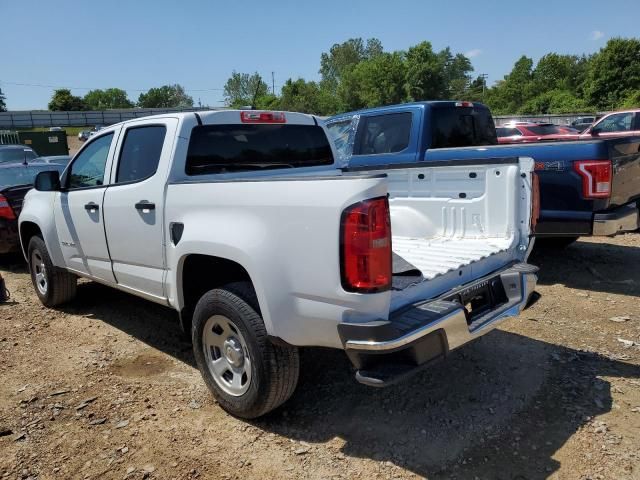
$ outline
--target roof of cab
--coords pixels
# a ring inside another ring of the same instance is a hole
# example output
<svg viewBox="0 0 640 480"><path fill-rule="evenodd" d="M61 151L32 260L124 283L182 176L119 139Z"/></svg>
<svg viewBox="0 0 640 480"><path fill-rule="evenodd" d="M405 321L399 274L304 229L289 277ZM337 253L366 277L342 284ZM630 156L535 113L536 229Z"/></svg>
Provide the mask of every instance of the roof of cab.
<svg viewBox="0 0 640 480"><path fill-rule="evenodd" d="M403 110L409 107L415 107L423 109L427 107L453 107L461 101L451 100L435 100L431 101L421 101L377 107L363 109L337 114L325 120L329 122L358 114L377 113L385 113ZM479 102L468 102L473 104L474 108L478 108L487 109L487 106Z"/></svg>

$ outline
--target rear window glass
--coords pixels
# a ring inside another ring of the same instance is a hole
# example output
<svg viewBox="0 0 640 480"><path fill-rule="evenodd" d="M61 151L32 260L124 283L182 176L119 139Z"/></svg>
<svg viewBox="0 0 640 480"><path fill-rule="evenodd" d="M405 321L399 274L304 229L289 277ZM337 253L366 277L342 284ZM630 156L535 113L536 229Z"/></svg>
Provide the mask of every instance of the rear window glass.
<svg viewBox="0 0 640 480"><path fill-rule="evenodd" d="M186 170L187 175L195 175L280 168L303 167L326 165L332 165L334 160L329 142L322 127L313 125L263 124L246 125L242 124L208 125L195 127L192 132L187 155Z"/></svg>
<svg viewBox="0 0 640 480"><path fill-rule="evenodd" d="M29 161L30 160L37 158L37 154L31 149L26 147L24 148L12 148L4 149L0 147L0 163L7 162L22 162L25 160Z"/></svg>
<svg viewBox="0 0 640 480"><path fill-rule="evenodd" d="M526 128L535 135L545 135L560 134L565 133L558 126L554 125L540 125L538 126L527 126Z"/></svg>
<svg viewBox="0 0 640 480"><path fill-rule="evenodd" d="M365 117L361 117L360 140L357 150L354 154L359 155L365 155L391 153L399 152L407 148L409 142L412 119L412 114L408 112Z"/></svg>
<svg viewBox="0 0 640 480"><path fill-rule="evenodd" d="M441 107L433 109L432 143L431 148L440 148L491 145L497 144L497 140L494 122L488 110L463 107Z"/></svg>

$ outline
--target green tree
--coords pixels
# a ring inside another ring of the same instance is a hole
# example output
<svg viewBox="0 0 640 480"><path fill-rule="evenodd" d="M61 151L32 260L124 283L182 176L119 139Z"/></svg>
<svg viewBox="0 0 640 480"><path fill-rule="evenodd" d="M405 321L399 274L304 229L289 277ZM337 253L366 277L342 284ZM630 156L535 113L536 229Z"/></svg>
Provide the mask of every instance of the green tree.
<svg viewBox="0 0 640 480"><path fill-rule="evenodd" d="M620 106L621 108L628 109L640 108L640 90L630 93L625 99Z"/></svg>
<svg viewBox="0 0 640 480"><path fill-rule="evenodd" d="M406 100L404 84L406 76L406 67L403 52L386 53L386 52L367 60L361 61L352 69L346 72L338 88L338 93L343 107L350 110L366 107L370 107L400 103Z"/></svg>
<svg viewBox="0 0 640 480"><path fill-rule="evenodd" d="M149 89L146 93L140 93L138 100L138 106L145 108L184 108L193 106L193 100L191 96L187 95L183 87L177 83L173 85L165 85L161 87Z"/></svg>
<svg viewBox="0 0 640 480"><path fill-rule="evenodd" d="M524 103L535 96L533 88L533 60L523 55L521 58L517 60L511 72L495 85L487 95L486 103L490 106L494 113L501 114L510 114L518 112Z"/></svg>
<svg viewBox="0 0 640 480"><path fill-rule="evenodd" d="M0 89L0 112L2 112L7 111L6 104L6 97L2 91L2 89Z"/></svg>
<svg viewBox="0 0 640 480"><path fill-rule="evenodd" d="M86 105L81 97L72 95L70 89L56 89L53 94L51 100L48 105L49 110L54 111L82 111L88 109Z"/></svg>
<svg viewBox="0 0 640 480"><path fill-rule="evenodd" d="M614 109L623 105L628 97L640 89L640 39L633 38L629 39L615 38L608 41L605 47L592 57L589 63L587 82L585 93L587 98L590 103L600 109Z"/></svg>
<svg viewBox="0 0 640 480"><path fill-rule="evenodd" d="M434 100L446 98L448 91L447 74L445 67L446 63L450 60L450 52L444 51L437 54L433 51L431 43L426 41L408 49L406 56L406 69L405 86L408 99L415 101L424 100Z"/></svg>
<svg viewBox="0 0 640 480"><path fill-rule="evenodd" d="M93 110L122 109L131 108L135 105L127 98L127 94L124 90L117 88L111 88L104 90L98 89L89 91L84 97L84 101L89 108Z"/></svg>
<svg viewBox="0 0 640 480"><path fill-rule="evenodd" d="M247 106L258 106L270 102L266 101L269 96L269 89L267 84L257 72L253 74L241 73L233 71L231 76L224 85L224 94L225 102L229 107L237 108Z"/></svg>
<svg viewBox="0 0 640 480"><path fill-rule="evenodd" d="M523 114L556 114L584 112L590 110L585 101L568 90L560 90L559 89L545 92L527 101L517 112Z"/></svg>
<svg viewBox="0 0 640 480"><path fill-rule="evenodd" d="M352 69L360 62L371 59L383 53L383 47L381 41L375 38L371 38L364 42L362 38L352 38L340 44L334 44L328 53L321 53L320 69L319 72L323 81L326 85L326 88L336 88L340 81L347 72Z"/></svg>

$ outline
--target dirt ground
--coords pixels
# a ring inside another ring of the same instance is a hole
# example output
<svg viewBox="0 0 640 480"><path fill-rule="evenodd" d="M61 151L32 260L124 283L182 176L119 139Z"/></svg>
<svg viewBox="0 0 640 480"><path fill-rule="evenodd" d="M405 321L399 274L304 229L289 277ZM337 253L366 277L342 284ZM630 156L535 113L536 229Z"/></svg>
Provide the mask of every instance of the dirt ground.
<svg viewBox="0 0 640 480"><path fill-rule="evenodd" d="M503 327L454 353L444 362L394 388L377 390L357 384L344 353L313 348L302 352L302 375L295 395L282 408L255 422L240 421L226 414L213 402L195 367L190 345L181 340L174 313L161 307L90 282L81 283L77 301L59 310L47 310L38 303L24 267L17 260L0 262L0 268L13 295L13 302L0 307L0 478L161 479L429 478L486 479L640 479L640 233L610 239L581 241L562 251L535 251L530 261L541 266L539 290L543 298L518 318L504 322Z"/></svg>

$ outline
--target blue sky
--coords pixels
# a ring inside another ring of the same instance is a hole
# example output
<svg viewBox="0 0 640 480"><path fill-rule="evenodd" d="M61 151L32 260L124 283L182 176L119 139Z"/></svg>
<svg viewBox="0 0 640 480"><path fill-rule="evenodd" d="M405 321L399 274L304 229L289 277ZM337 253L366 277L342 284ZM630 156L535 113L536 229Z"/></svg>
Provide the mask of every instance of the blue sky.
<svg viewBox="0 0 640 480"><path fill-rule="evenodd" d="M0 63L0 86L7 97L7 108L15 110L47 107L53 88L19 85L15 83L71 87L74 94L83 95L91 88L119 87L126 90L132 100L136 100L141 90L165 84L181 83L196 101L213 106L222 105L222 87L233 70L244 72L259 71L270 85L271 71L275 72L276 87L290 77L318 78L320 53L351 37L378 37L387 50L403 49L427 39L439 50L449 45L454 52L468 53L477 73L488 73L490 84L507 74L516 59L524 54L536 59L550 51L576 54L596 52L610 37L639 35L640 0L618 0L611 2L579 0L517 2L509 1L327 0L309 2L289 0L253 1L140 0L74 1L0 0L0 43L3 47Z"/></svg>

